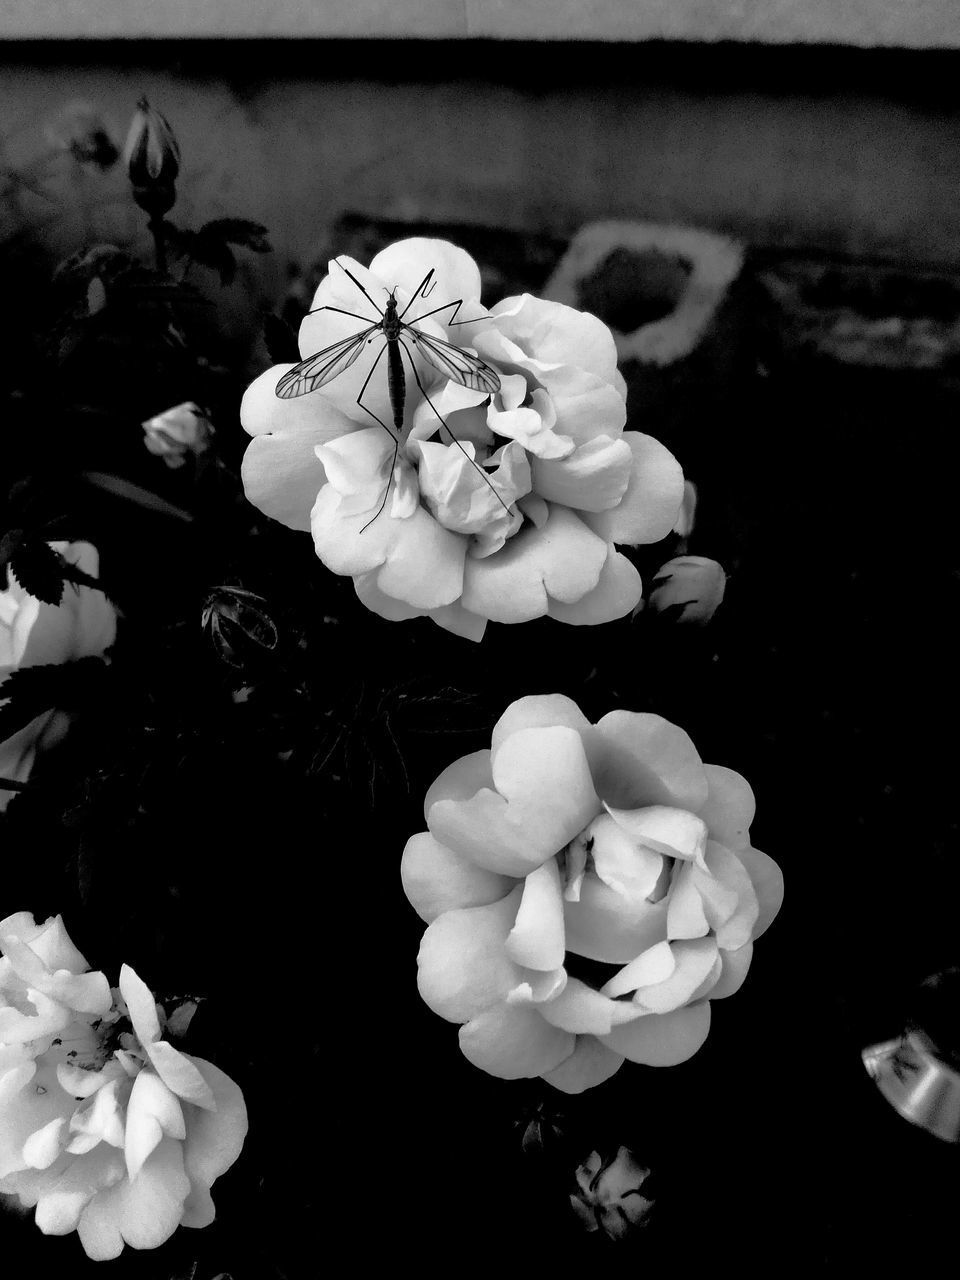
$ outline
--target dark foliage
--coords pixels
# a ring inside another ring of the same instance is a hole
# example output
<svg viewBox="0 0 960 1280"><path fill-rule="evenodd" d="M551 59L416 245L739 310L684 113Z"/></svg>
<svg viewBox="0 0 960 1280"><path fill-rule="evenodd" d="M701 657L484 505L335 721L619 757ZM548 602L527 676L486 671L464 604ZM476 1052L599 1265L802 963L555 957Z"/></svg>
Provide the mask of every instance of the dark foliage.
<svg viewBox="0 0 960 1280"><path fill-rule="evenodd" d="M953 1154L889 1114L859 1067L859 1047L887 1034L900 992L955 960L956 818L951 756L935 746L958 711L942 672L952 669L958 614L955 519L945 494L910 492L893 518L890 494L904 495L900 424L922 421L941 476L955 472L955 388L944 378L858 373L782 357L761 377L752 340L725 386L692 381L679 410L653 387L629 425L666 438L701 491L697 535L732 573L727 597L711 627L694 631L637 618L598 628L494 627L479 648L420 621L394 625L373 616L315 558L309 538L266 520L243 499L238 472L245 439L236 422L249 355L223 344L208 295L110 245L84 249L51 276L8 246L17 325L5 318L14 357L1 374L5 432L1 557L25 587L51 602L83 579L45 549L48 540L85 537L100 549L102 581L122 616L111 659L24 671L2 687L0 737L54 704L74 714L72 731L0 817L5 910L60 914L95 968L131 963L159 994L201 998L184 1046L226 1070L245 1090L252 1126L242 1158L214 1189L217 1223L114 1265L116 1275L201 1280L312 1276L330 1239L361 1240L372 1230L434 1256L522 1270L528 1263L722 1272L728 1257L763 1256L786 1241L801 1267L857 1270L895 1168L899 1221L884 1224L875 1254L910 1264L916 1234L952 1205ZM422 926L403 900L396 869L405 838L423 827L422 798L432 779L456 757L488 745L491 726L512 698L553 690L571 695L594 720L615 707L655 711L686 727L706 756L744 772L760 797L756 837L786 868L788 903L740 996L718 1003L710 1039L693 1061L668 1071L626 1067L603 1088L569 1099L536 1082L499 1082L472 1069L457 1053L456 1030L418 1002L414 962ZM635 1254L581 1234L566 1199L578 1163L623 1143L652 1167L656 1211ZM174 473L143 450L140 422L186 398L205 406L216 428L213 450ZM264 228L227 218L190 232L161 229L178 275L192 260L229 279L235 248L264 251ZM520 242L477 231L474 249L509 290L541 284L556 245ZM5 1217L4 1260L19 1251L51 1272L102 1276L72 1238L39 1240L33 1224ZM263 322L271 359L296 359L292 315ZM395 239L398 228L344 220L332 240ZM663 546L636 554L646 581L673 551Z"/></svg>

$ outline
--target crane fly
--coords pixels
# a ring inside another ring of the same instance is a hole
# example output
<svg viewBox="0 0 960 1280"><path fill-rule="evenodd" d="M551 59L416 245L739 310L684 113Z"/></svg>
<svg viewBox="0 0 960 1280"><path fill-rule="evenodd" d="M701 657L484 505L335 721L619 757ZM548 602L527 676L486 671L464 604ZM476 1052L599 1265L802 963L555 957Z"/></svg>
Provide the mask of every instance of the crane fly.
<svg viewBox="0 0 960 1280"><path fill-rule="evenodd" d="M418 388L445 431L491 488L504 510L510 511L488 476L453 433L424 389L408 342L441 374L465 387L492 395L501 388L498 373L474 354L422 331L403 319L418 298L426 299L436 286L432 267L400 313L395 288L389 292L384 308L380 308L361 283L346 267L334 259L379 315L379 320L334 306L322 306L307 314L327 310L365 322L367 327L320 350L294 366L277 381L276 395L284 400L311 393L339 376L357 360L362 350L379 335L385 339L356 397L356 404L390 435L394 442L393 457L384 495L376 514L363 527L362 532L379 517L385 506L401 443L406 387L405 371L401 352L405 352ZM362 398L385 351L387 352L387 385L394 420L392 429L363 402ZM418 322L452 308L446 327L469 322L455 319L463 300L459 298L416 317Z"/></svg>

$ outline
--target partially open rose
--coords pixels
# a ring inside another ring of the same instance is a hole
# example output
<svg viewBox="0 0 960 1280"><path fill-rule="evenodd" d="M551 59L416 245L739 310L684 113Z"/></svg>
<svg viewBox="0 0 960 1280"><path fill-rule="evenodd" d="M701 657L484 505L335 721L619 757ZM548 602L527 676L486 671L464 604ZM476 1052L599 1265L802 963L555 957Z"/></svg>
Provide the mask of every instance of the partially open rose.
<svg viewBox="0 0 960 1280"><path fill-rule="evenodd" d="M613 711L592 726L572 701L555 695L526 697L510 705L493 730L492 749L461 758L439 776L424 800L429 831L411 837L404 852L401 871L406 895L428 925L419 954L419 991L431 1010L459 1024L461 1050L472 1063L501 1078L541 1076L564 1092L579 1092L612 1076L625 1059L658 1067L680 1063L699 1050L710 1028L710 1001L734 994L746 977L756 939L774 919L782 898L782 876L773 860L750 846L748 833L755 807L751 788L737 772L703 762L685 731L654 714Z"/></svg>
<svg viewBox="0 0 960 1280"><path fill-rule="evenodd" d="M12 672L26 667L60 663L101 654L114 643L116 631L116 610L103 594L92 587L65 584L61 603L54 607L27 593L11 573L8 586L0 592L0 699L4 698L3 685ZM0 777L23 783L29 778L38 751L58 741L66 731L65 717L52 709L41 714L0 744ZM96 549L87 542L56 542L49 544L69 562L95 578L100 562ZM6 808L14 793L0 786L0 813Z"/></svg>
<svg viewBox="0 0 960 1280"><path fill-rule="evenodd" d="M291 399L278 398L277 383L293 365L274 366L248 387L241 410L242 425L254 437L242 465L246 495L263 512L295 529L311 529L318 557L335 573L353 576L358 595L371 610L392 620L427 615L446 629L479 641L488 620L515 623L546 615L574 624L600 623L627 615L641 599L640 576L615 546L657 542L674 528L683 494L683 473L673 456L651 436L625 431L625 392L612 335L599 319L566 306L525 295L506 299L488 311L480 304L480 271L466 252L444 241L414 238L396 243L376 256L368 269L344 255L332 262L299 333L304 358L379 322L380 313L394 289L400 316L427 335L477 355L498 375L498 391L474 390L438 371L409 331L400 334L407 395L397 451L382 332L373 330L360 355L313 392ZM416 289L432 269L429 297Z"/></svg>
<svg viewBox="0 0 960 1280"><path fill-rule="evenodd" d="M126 1243L142 1249L160 1246L179 1225L202 1227L215 1218L210 1186L237 1158L247 1129L246 1112L240 1088L212 1063L180 1052L164 1035L157 1005L143 981L126 965L121 969L119 991L111 991L104 974L92 971L69 937L59 916L39 925L23 911L0 921L0 1172L0 1193L16 1195L24 1207L35 1207L36 1223L45 1234L64 1235L76 1230L87 1255L99 1260L117 1257Z"/></svg>

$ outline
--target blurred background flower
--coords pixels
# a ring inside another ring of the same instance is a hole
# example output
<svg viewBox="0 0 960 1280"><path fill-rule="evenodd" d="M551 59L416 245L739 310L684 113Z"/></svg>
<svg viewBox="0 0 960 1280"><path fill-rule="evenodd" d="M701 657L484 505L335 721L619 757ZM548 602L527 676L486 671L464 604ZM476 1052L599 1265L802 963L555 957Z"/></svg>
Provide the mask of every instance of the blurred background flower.
<svg viewBox="0 0 960 1280"><path fill-rule="evenodd" d="M146 446L149 452L162 457L168 467L178 468L184 465L189 454L198 455L208 449L213 430L212 425L197 405L190 400L171 408L143 422Z"/></svg>

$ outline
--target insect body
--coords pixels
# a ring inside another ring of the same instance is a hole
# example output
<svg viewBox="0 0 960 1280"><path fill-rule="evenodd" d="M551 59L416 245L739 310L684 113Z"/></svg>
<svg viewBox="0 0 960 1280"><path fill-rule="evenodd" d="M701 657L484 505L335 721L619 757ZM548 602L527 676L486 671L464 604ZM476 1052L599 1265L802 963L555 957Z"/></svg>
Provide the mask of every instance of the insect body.
<svg viewBox="0 0 960 1280"><path fill-rule="evenodd" d="M398 312L396 289L390 292L382 310L352 273L336 262L378 313L378 320L333 306L319 307L317 311L328 310L366 322L367 327L326 347L294 366L278 380L275 395L286 400L310 393L336 378L354 363L366 346L379 335L385 339L356 398L356 403L394 439L394 449L390 476L395 468L402 436L406 383L402 352L406 353L417 385L442 427L492 489L505 510L509 510L485 472L464 449L433 404L422 383L408 343L442 374L466 387L493 395L501 387L497 372L475 355L420 330L403 319L418 298L426 298L435 286L433 268L425 276L402 312ZM388 391L393 415L393 430L363 402L362 397L385 351L388 353L387 366ZM417 317L419 321L447 310L452 310L447 326L469 322L454 320L463 300L457 299ZM364 529L379 516L385 505L390 483L389 478L380 507Z"/></svg>

